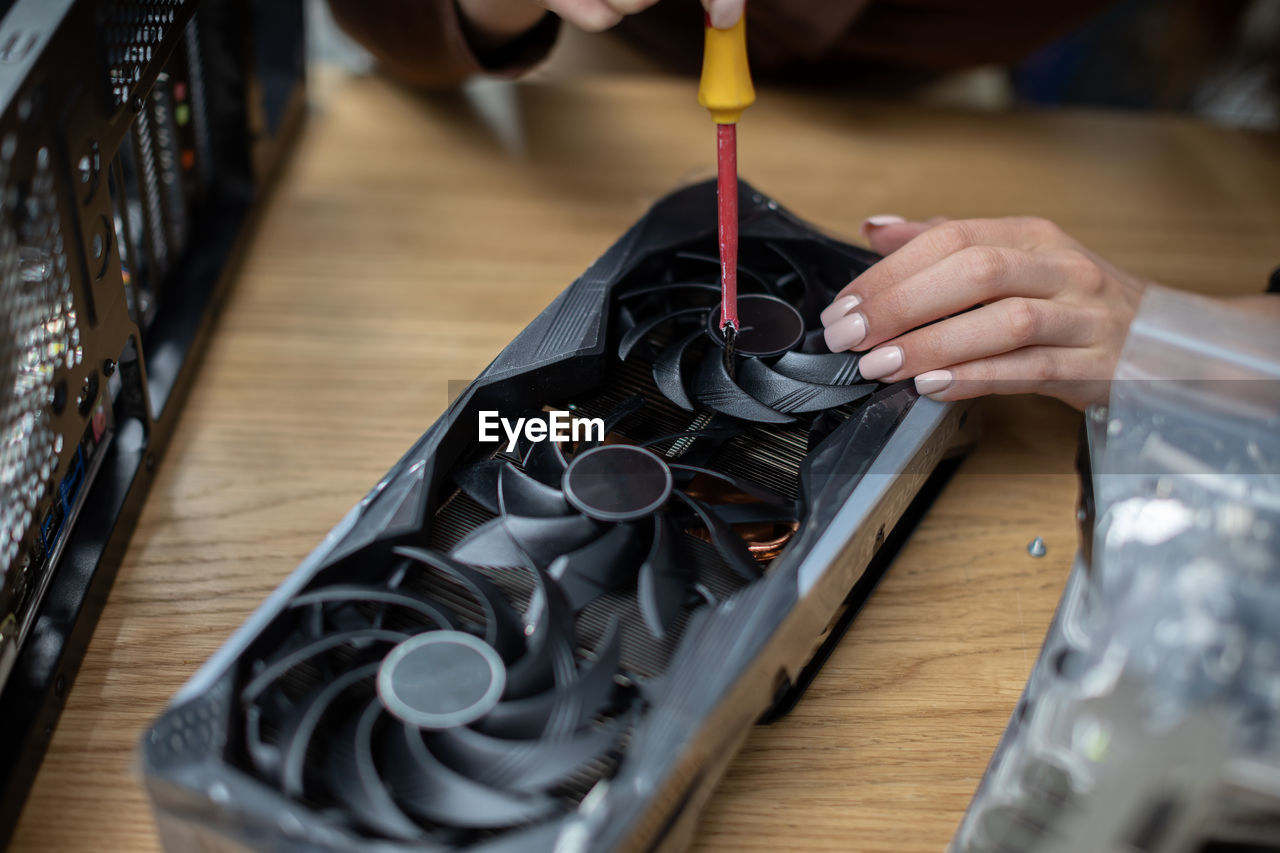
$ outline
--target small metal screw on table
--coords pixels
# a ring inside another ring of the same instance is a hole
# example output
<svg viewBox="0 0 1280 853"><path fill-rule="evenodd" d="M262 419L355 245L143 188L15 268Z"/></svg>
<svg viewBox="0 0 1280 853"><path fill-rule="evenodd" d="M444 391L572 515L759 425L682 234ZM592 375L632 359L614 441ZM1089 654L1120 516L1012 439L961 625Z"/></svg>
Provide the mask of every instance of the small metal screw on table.
<svg viewBox="0 0 1280 853"><path fill-rule="evenodd" d="M1043 537L1037 536L1027 545L1027 550L1030 555L1037 558L1042 557L1046 554L1047 549Z"/></svg>

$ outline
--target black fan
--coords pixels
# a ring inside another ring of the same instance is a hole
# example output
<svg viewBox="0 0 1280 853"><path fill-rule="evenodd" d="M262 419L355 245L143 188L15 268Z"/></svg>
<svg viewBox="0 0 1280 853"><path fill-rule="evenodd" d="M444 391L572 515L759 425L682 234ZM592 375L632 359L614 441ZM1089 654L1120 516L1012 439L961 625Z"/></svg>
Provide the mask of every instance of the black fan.
<svg viewBox="0 0 1280 853"><path fill-rule="evenodd" d="M450 551L453 558L478 566L527 566L546 571L559 583L575 613L603 594L630 584L638 576L638 600L647 628L656 637L663 637L687 598L692 578L679 546L686 521L707 531L713 545L729 569L747 581L761 577L761 570L732 523L795 521L796 509L789 501L734 477L706 468L664 459L643 445L584 443L570 459L559 442L547 441L531 444L523 457L523 470L504 458L488 460L461 470L454 478L464 493L498 516L472 531ZM709 505L687 493L694 477L705 477L754 500L754 504ZM605 419L609 429L643 401L632 397ZM723 438L727 432L714 428L677 434L683 438ZM645 443L653 446L674 437L665 436Z"/></svg>
<svg viewBox="0 0 1280 853"><path fill-rule="evenodd" d="M652 366L655 384L670 401L691 412L696 404L743 420L765 423L790 423L792 414L823 411L858 400L874 391L875 383L860 383L856 354L805 351L819 348L822 328L817 316L835 292L819 286L807 269L776 243L744 241L743 246L781 272L740 264L739 328L732 358L725 358L723 336L719 329L719 285L703 281L670 281L643 285L623 293L624 321L631 323L619 342L617 357L625 361L642 341L662 328L672 337L655 355ZM713 256L682 252L675 259L719 263Z"/></svg>
<svg viewBox="0 0 1280 853"><path fill-rule="evenodd" d="M619 631L611 625L590 663L582 667L575 661L573 615L558 585L534 569L529 629L498 587L478 571L431 550L396 549L397 567L381 585L338 584L319 587L296 596L288 606L299 615L290 642L257 661L241 693L249 755L257 770L296 799L334 802L363 829L401 840L421 840L438 832L506 827L544 817L562 806L553 791L616 748L627 724L625 710L600 723L595 718L618 709L614 677L620 658ZM428 580L449 592L436 597L416 592Z"/></svg>

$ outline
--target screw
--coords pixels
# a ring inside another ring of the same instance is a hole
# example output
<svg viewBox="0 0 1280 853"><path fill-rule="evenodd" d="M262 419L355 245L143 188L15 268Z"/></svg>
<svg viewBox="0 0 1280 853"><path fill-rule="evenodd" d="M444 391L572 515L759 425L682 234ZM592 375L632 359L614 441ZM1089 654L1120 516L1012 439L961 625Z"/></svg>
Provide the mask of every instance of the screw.
<svg viewBox="0 0 1280 853"><path fill-rule="evenodd" d="M102 371L105 376L109 377L114 374L116 367L116 362L109 358L108 358L103 361Z"/></svg>
<svg viewBox="0 0 1280 853"><path fill-rule="evenodd" d="M145 467L146 471L150 472L154 471L155 465L155 459L154 454L148 453L145 459Z"/></svg>
<svg viewBox="0 0 1280 853"><path fill-rule="evenodd" d="M1037 558L1045 556L1047 550L1046 545L1042 537L1037 536L1027 545L1027 550L1030 555Z"/></svg>

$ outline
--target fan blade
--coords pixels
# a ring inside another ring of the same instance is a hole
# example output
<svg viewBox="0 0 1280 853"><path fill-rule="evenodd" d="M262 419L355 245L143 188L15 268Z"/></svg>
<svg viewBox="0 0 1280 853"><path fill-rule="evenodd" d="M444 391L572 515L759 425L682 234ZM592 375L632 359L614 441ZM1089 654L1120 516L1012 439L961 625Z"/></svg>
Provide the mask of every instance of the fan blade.
<svg viewBox="0 0 1280 853"><path fill-rule="evenodd" d="M531 562L520 546L511 535L507 527L508 519L500 517L486 522L469 533L451 549L450 556L456 560L477 566L525 567Z"/></svg>
<svg viewBox="0 0 1280 853"><path fill-rule="evenodd" d="M666 398L679 407L687 411L694 411L694 406L687 394L684 384L682 368L682 362L688 347L706 334L703 329L699 329L673 345L666 347L653 362L652 373L656 385Z"/></svg>
<svg viewBox="0 0 1280 853"><path fill-rule="evenodd" d="M582 514L552 519L533 519L514 516L502 519L510 536L521 550L540 568L546 568L556 557L582 547L597 537L601 531L601 525Z"/></svg>
<svg viewBox="0 0 1280 853"><path fill-rule="evenodd" d="M805 321L805 325L810 328L819 324L819 317L822 309L830 300L829 296L823 293L821 289L815 286L810 276L797 260L778 245L772 242L766 242L766 247L779 257L791 268L802 283L803 290L799 305L795 306Z"/></svg>
<svg viewBox="0 0 1280 853"><path fill-rule="evenodd" d="M567 826L563 821L544 821L542 822L508 830L485 839L468 844L466 853L529 853L529 851L550 851L568 849L561 845L561 836L571 837L575 831L574 825Z"/></svg>
<svg viewBox="0 0 1280 853"><path fill-rule="evenodd" d="M469 777L490 786L512 790L530 792L552 788L606 753L614 745L623 728L622 719L613 719L601 727L588 729L567 739L510 740L492 737L470 728L462 727L426 734L427 748L443 761Z"/></svg>
<svg viewBox="0 0 1280 853"><path fill-rule="evenodd" d="M863 385L843 386L813 384L795 380L773 371L761 359L747 358L740 364L736 378L739 385L745 392L776 410L789 413L821 411L851 402L871 393L872 387Z"/></svg>
<svg viewBox="0 0 1280 853"><path fill-rule="evenodd" d="M373 730L381 713L381 705L375 698L357 715L353 715L334 737L327 752L328 759L324 768L327 785L336 798L346 806L344 810L369 829L398 840L413 841L423 838L423 830L402 812L379 777L372 750Z"/></svg>
<svg viewBox="0 0 1280 853"><path fill-rule="evenodd" d="M525 739L542 736L555 728L561 729L563 735L578 728L603 706L612 691L621 651L620 633L615 622L608 630L597 659L584 670L579 670L578 679L570 684L528 698L500 703L474 726L482 732L499 737ZM571 722L566 728L562 721Z"/></svg>
<svg viewBox="0 0 1280 853"><path fill-rule="evenodd" d="M567 515L571 510L561 491L540 482L508 464L503 466L499 473L498 493L500 510L499 516L552 517Z"/></svg>
<svg viewBox="0 0 1280 853"><path fill-rule="evenodd" d="M415 816L449 826L480 829L504 827L545 817L558 808L557 801L547 796L503 792L475 781L453 770L431 754L417 729L406 724L388 732L379 752L386 774L387 786L396 804Z"/></svg>
<svg viewBox="0 0 1280 853"><path fill-rule="evenodd" d="M700 502L677 490L673 492L691 508L707 528L714 546L729 568L741 577L749 581L754 581L762 576L762 572L758 564L751 555L742 539L723 521Z"/></svg>
<svg viewBox="0 0 1280 853"><path fill-rule="evenodd" d="M706 306L691 308L684 308L649 318L639 322L624 334L619 344L618 351L619 360L625 361L635 346L648 335L664 323L696 315L703 318L710 309Z"/></svg>
<svg viewBox="0 0 1280 853"><path fill-rule="evenodd" d="M531 565L544 568L560 555L580 548L598 535L601 527L595 522L581 514L554 518L527 518L519 516L500 517L487 522L464 537L449 553L453 558L472 565L519 568Z"/></svg>
<svg viewBox="0 0 1280 853"><path fill-rule="evenodd" d="M453 474L453 479L463 493L494 514L500 514L498 487L500 472L508 464L501 460L489 459L466 467Z"/></svg>
<svg viewBox="0 0 1280 853"><path fill-rule="evenodd" d="M753 497L762 502L775 505L785 505L790 503L787 498L737 477L710 469L693 465L671 462L667 466L674 471L679 471L695 475L705 476L722 482L741 492Z"/></svg>
<svg viewBox="0 0 1280 853"><path fill-rule="evenodd" d="M553 441L542 441L532 443L524 459L524 471L538 481L548 486L559 487L564 471L569 467L561 443Z"/></svg>
<svg viewBox="0 0 1280 853"><path fill-rule="evenodd" d="M802 343L798 351L804 354L815 354L828 355L832 354L825 340L825 329L821 326L805 332Z"/></svg>
<svg viewBox="0 0 1280 853"><path fill-rule="evenodd" d="M797 521L797 513L794 506L786 506L752 503L754 504L724 504L706 505L708 509L728 525L772 523L784 524Z"/></svg>
<svg viewBox="0 0 1280 853"><path fill-rule="evenodd" d="M752 269L739 263L737 268L740 276L753 279L767 292L776 294L776 288L774 284ZM684 259L702 261L720 267L720 259L716 256L696 252L682 251L677 253L676 257Z"/></svg>
<svg viewBox="0 0 1280 853"><path fill-rule="evenodd" d="M859 382L861 378L857 368L859 357L851 353L812 353L791 351L783 354L772 366L775 372L798 381L824 385L853 385ZM869 393L876 388L875 382L866 384Z"/></svg>
<svg viewBox="0 0 1280 853"><path fill-rule="evenodd" d="M745 420L758 422L780 424L793 422L793 418L769 407L748 394L736 385L727 372L720 351L710 351L703 360L694 381L694 395L699 402L716 411Z"/></svg>
<svg viewBox="0 0 1280 853"><path fill-rule="evenodd" d="M307 703L303 712L288 731L281 732L279 739L283 756L281 771L281 782L283 790L288 796L300 799L305 795L305 762L308 749L321 720L339 697L356 684L364 680L374 681L380 666L380 661L350 670L327 684Z"/></svg>
<svg viewBox="0 0 1280 853"><path fill-rule="evenodd" d="M576 612L597 598L629 582L633 576L637 563L634 546L635 530L634 525L619 523L591 543L573 552L559 556L549 565L548 572L563 590L572 610Z"/></svg>
<svg viewBox="0 0 1280 853"><path fill-rule="evenodd" d="M674 291L685 292L692 290L700 290L719 296L721 292L720 284L697 282L674 282L640 287L622 294L619 298L623 300L628 300L636 297Z"/></svg>
<svg viewBox="0 0 1280 853"><path fill-rule="evenodd" d="M465 589L481 608L485 617L484 640L497 651L504 661L510 662L525 648L524 623L509 603L507 597L494 583L474 569L436 552L425 549L398 546L393 553L431 567Z"/></svg>
<svg viewBox="0 0 1280 853"><path fill-rule="evenodd" d="M661 640L679 613L685 599L690 578L689 573L683 566L675 549L676 532L671 526L664 512L655 516L652 544L640 571L638 587L638 598L644 620L653 636Z"/></svg>
<svg viewBox="0 0 1280 853"><path fill-rule="evenodd" d="M241 702L253 703L267 687L296 666L334 649L347 644L368 649L377 644L396 644L410 636L403 632L369 628L330 635L306 644L269 663L250 680L241 691Z"/></svg>
<svg viewBox="0 0 1280 853"><path fill-rule="evenodd" d="M383 605L390 605L411 611L430 620L434 627L440 629L449 629L453 627L451 618L441 609L415 596L401 592L344 584L325 587L298 595L289 604L289 609L311 605L373 603ZM379 623L372 627L382 627Z"/></svg>
<svg viewBox="0 0 1280 853"><path fill-rule="evenodd" d="M576 675L576 666L573 653L574 636L573 613L561 589L540 570L533 568L535 585L529 608L529 620L534 625L528 637L527 652L507 668L504 698L510 700L522 699L536 693L571 683Z"/></svg>

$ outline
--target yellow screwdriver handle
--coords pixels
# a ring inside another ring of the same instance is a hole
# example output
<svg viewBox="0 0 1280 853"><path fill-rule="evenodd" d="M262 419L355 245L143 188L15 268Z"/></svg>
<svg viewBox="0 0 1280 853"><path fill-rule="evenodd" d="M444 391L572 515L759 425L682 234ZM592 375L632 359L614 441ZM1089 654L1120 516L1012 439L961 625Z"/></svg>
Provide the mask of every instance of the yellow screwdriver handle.
<svg viewBox="0 0 1280 853"><path fill-rule="evenodd" d="M704 58L698 96L699 103L710 111L713 119L717 124L733 124L738 122L744 109L755 101L755 93L750 74L747 56L744 13L735 25L723 30L714 28L708 23L705 29Z"/></svg>

